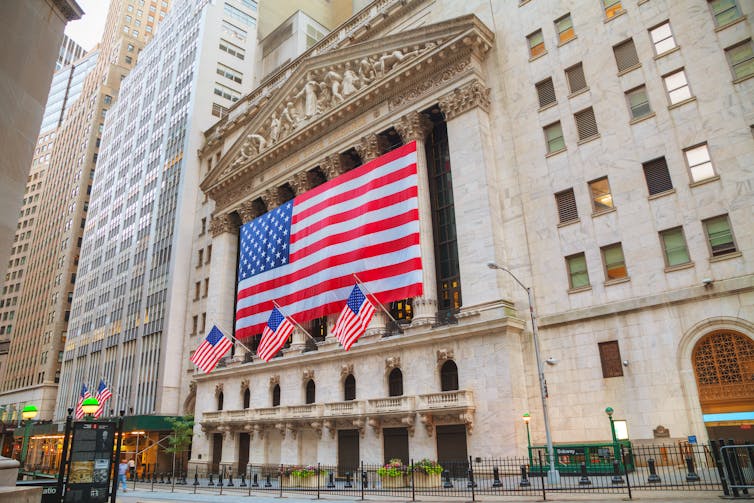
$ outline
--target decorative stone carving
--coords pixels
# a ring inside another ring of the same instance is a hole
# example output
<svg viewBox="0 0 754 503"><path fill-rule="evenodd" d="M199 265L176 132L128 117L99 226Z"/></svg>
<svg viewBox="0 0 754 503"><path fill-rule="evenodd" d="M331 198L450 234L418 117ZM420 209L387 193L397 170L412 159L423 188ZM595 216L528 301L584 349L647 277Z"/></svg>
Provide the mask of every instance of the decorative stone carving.
<svg viewBox="0 0 754 503"><path fill-rule="evenodd" d="M420 414L420 421L425 427L428 437L432 437L434 430L434 424L433 415L426 413L422 413L424 414Z"/></svg>
<svg viewBox="0 0 754 503"><path fill-rule="evenodd" d="M279 433L284 440L286 437L286 424L284 423L275 423L274 427Z"/></svg>
<svg viewBox="0 0 754 503"><path fill-rule="evenodd" d="M367 424L372 428L374 433L376 437L379 437L382 429L382 425L380 419L376 418L370 418L367 420Z"/></svg>
<svg viewBox="0 0 754 503"><path fill-rule="evenodd" d="M222 214L214 217L212 219L209 226L209 230L213 238L223 233L237 233L238 229L236 225L234 225L230 216L226 214Z"/></svg>
<svg viewBox="0 0 754 503"><path fill-rule="evenodd" d="M245 201L238 207L237 211L242 220L243 223L247 223L260 216L260 213L252 201Z"/></svg>
<svg viewBox="0 0 754 503"><path fill-rule="evenodd" d="M277 186L272 188L268 189L264 192L260 196L264 203L268 211L273 209L279 206L282 202L280 196Z"/></svg>
<svg viewBox="0 0 754 503"><path fill-rule="evenodd" d="M329 180L330 180L346 172L347 168L342 161L340 154L332 154L324 159L320 164L320 168L327 178Z"/></svg>
<svg viewBox="0 0 754 503"><path fill-rule="evenodd" d="M380 148L378 136L375 134L370 134L361 138L359 142L354 147L361 159L362 163L366 163L376 158L380 155Z"/></svg>
<svg viewBox="0 0 754 503"><path fill-rule="evenodd" d="M215 395L216 397L220 395L219 394L223 392L223 388L224 384L222 383L217 383L215 387Z"/></svg>
<svg viewBox="0 0 754 503"><path fill-rule="evenodd" d="M249 384L250 382L248 378L241 380L240 387L241 385L241 391L242 393L249 389Z"/></svg>
<svg viewBox="0 0 754 503"><path fill-rule="evenodd" d="M322 427L323 425L321 421L314 421L309 424L309 425L316 433L319 439L323 438L322 437Z"/></svg>
<svg viewBox="0 0 754 503"><path fill-rule="evenodd" d="M477 107L482 108L485 112L489 110L490 100L490 89L486 87L477 79L463 86L440 98L439 103L441 109L444 114L447 121L451 120L465 112Z"/></svg>
<svg viewBox="0 0 754 503"><path fill-rule="evenodd" d="M668 429L662 425L658 425L653 431L653 437L656 438L668 438L670 437L670 433L669 429Z"/></svg>
<svg viewBox="0 0 754 503"><path fill-rule="evenodd" d="M311 379L314 379L314 375L315 373L313 369L308 369L303 371L302 378L303 382L305 383Z"/></svg>
<svg viewBox="0 0 754 503"><path fill-rule="evenodd" d="M309 176L309 172L300 172L296 173L290 183L291 186L294 190L296 195L300 195L307 191L310 187Z"/></svg>
<svg viewBox="0 0 754 503"><path fill-rule="evenodd" d="M466 71L470 63L470 57L450 66L428 78L420 80L417 84L405 91L392 97L388 102L391 110L402 107L411 102L429 93L433 90L444 86L450 81L456 78L457 75Z"/></svg>
<svg viewBox="0 0 754 503"><path fill-rule="evenodd" d="M337 431L335 422L330 420L327 420L323 421L323 426L328 429L329 434L331 439L334 439Z"/></svg>
<svg viewBox="0 0 754 503"><path fill-rule="evenodd" d="M352 422L352 426L360 431L360 438L364 438L366 429L365 428L365 420L361 418L357 418L359 419L353 419Z"/></svg>
<svg viewBox="0 0 754 503"><path fill-rule="evenodd" d="M399 122L394 125L404 143L412 141L424 141L427 135L432 130L433 125L430 119L424 114L417 112L413 112L400 118Z"/></svg>
<svg viewBox="0 0 754 503"><path fill-rule="evenodd" d="M388 357L385 361L386 370L391 370L394 368L399 368L400 366L400 357Z"/></svg>
<svg viewBox="0 0 754 503"><path fill-rule="evenodd" d="M343 364L341 367L341 373L340 371L341 378L344 378L351 374L353 374L354 368L353 362L349 364Z"/></svg>
<svg viewBox="0 0 754 503"><path fill-rule="evenodd" d="M444 348L437 351L437 363L441 363L445 361L454 359L454 351L451 349L446 349Z"/></svg>
<svg viewBox="0 0 754 503"><path fill-rule="evenodd" d="M279 385L280 381L280 376L278 375L274 375L270 377L270 387L274 387L275 385Z"/></svg>
<svg viewBox="0 0 754 503"><path fill-rule="evenodd" d="M195 381L192 381L189 385L189 395L194 394L196 393L197 385Z"/></svg>

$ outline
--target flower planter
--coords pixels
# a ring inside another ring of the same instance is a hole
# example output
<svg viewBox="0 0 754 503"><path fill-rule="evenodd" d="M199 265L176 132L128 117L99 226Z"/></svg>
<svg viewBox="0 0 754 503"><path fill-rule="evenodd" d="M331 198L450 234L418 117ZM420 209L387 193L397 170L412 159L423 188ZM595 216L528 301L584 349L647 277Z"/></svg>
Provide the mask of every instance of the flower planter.
<svg viewBox="0 0 754 503"><path fill-rule="evenodd" d="M415 471L413 474L414 488L432 488L441 487L442 483L441 476L440 474L428 474L422 471Z"/></svg>
<svg viewBox="0 0 754 503"><path fill-rule="evenodd" d="M395 477L387 476L380 476L381 484L382 489L403 488L408 486L407 476L403 475Z"/></svg>
<svg viewBox="0 0 754 503"><path fill-rule="evenodd" d="M318 476L314 475L304 477L293 475L288 475L283 477L283 487L300 488L317 488L319 479L319 487L326 488L326 474L322 473Z"/></svg>

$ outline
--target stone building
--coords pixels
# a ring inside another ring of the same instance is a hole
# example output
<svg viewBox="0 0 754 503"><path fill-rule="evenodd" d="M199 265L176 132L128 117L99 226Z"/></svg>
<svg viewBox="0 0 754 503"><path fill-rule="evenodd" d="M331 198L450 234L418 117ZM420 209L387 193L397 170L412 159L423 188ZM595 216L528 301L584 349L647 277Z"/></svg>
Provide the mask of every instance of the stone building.
<svg viewBox="0 0 754 503"><path fill-rule="evenodd" d="M202 192L212 201L195 216L205 233L195 239L192 252L200 257L211 249L206 320L229 333L234 323L239 226L306 191L396 147L416 140L424 294L388 306L400 329L378 314L360 341L346 353L329 334L336 315L303 323L316 342L296 330L282 355L267 364L253 355L259 337L248 337L212 374L194 374L183 406L197 415L191 464L215 471L221 464L243 469L248 463L379 463L392 457L449 460L523 453L527 443L522 413L531 412L532 442L544 444L544 428L526 287L532 287L554 443L610 440L610 427L603 410L610 405L633 442L746 435L754 417L754 297L751 165L754 158L751 4L746 2L633 0L521 1L376 0L323 38L315 46L268 77L204 135ZM487 266L498 263L514 276Z"/></svg>

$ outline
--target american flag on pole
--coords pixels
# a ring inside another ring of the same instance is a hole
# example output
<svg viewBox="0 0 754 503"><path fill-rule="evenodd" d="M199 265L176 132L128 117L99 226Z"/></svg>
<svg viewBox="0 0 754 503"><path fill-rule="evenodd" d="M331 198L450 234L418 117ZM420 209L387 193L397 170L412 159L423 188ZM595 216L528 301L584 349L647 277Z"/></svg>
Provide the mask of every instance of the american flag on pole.
<svg viewBox="0 0 754 503"><path fill-rule="evenodd" d="M91 395L87 388L86 384L82 384L81 392L75 408L75 419L82 419L85 414L82 405L84 400L91 397Z"/></svg>
<svg viewBox="0 0 754 503"><path fill-rule="evenodd" d="M269 361L280 349L284 344L294 329L294 325L274 306L268 321L263 331L261 340L257 350L257 355L265 361Z"/></svg>
<svg viewBox="0 0 754 503"><path fill-rule="evenodd" d="M105 402L113 396L111 392L105 383L104 380L100 380L96 393L95 398L99 401L99 406L97 410L94 414L95 418L99 418L105 410Z"/></svg>
<svg viewBox="0 0 754 503"><path fill-rule="evenodd" d="M375 311L375 308L362 292L358 285L355 285L344 307L335 324L333 335L342 345L347 352L365 331Z"/></svg>
<svg viewBox="0 0 754 503"><path fill-rule="evenodd" d="M411 142L317 187L241 226L236 332L237 337L247 337L261 333L276 301L288 316L300 323L339 311L352 288L355 274L382 303L422 295L422 271L420 258L416 158L416 142Z"/></svg>
<svg viewBox="0 0 754 503"><path fill-rule="evenodd" d="M190 358L190 361L197 365L204 373L210 373L214 368L219 360L229 351L232 346L231 340L224 336L220 330L215 325L211 330L204 340Z"/></svg>

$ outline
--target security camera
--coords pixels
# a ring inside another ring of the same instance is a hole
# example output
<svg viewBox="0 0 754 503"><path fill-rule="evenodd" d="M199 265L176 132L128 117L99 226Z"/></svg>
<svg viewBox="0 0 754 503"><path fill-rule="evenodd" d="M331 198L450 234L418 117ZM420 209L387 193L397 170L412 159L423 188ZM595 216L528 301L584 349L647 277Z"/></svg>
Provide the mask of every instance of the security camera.
<svg viewBox="0 0 754 503"><path fill-rule="evenodd" d="M712 285L713 281L713 279L708 277L702 279L702 284L706 287L708 287Z"/></svg>
<svg viewBox="0 0 754 503"><path fill-rule="evenodd" d="M553 357L549 357L545 360L547 364L552 366L557 364L558 362L559 361L555 358Z"/></svg>

